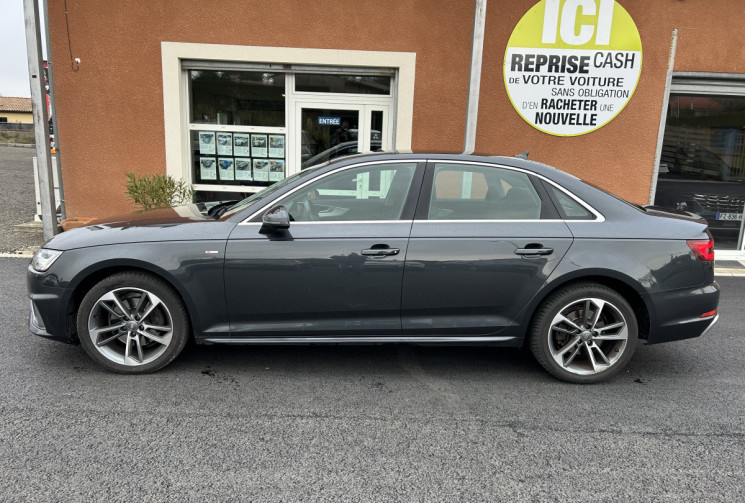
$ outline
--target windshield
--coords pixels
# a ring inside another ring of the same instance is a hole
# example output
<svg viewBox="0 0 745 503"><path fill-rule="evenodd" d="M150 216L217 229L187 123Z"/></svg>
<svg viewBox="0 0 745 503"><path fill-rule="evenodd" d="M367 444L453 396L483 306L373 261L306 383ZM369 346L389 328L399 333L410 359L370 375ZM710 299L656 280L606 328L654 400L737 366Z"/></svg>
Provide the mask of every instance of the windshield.
<svg viewBox="0 0 745 503"><path fill-rule="evenodd" d="M253 204L264 199L283 188L293 183L297 180L311 175L318 167L307 169L290 176L238 202L226 210L221 217L221 220L224 219Z"/></svg>

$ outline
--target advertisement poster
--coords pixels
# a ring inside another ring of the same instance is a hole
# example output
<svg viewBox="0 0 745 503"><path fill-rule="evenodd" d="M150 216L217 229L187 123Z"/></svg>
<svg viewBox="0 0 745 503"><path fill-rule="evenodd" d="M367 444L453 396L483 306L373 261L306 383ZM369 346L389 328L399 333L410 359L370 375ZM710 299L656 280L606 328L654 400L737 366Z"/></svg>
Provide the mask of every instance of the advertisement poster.
<svg viewBox="0 0 745 503"><path fill-rule="evenodd" d="M253 161L253 177L255 181L269 181L269 160L255 159Z"/></svg>
<svg viewBox="0 0 745 503"><path fill-rule="evenodd" d="M215 155L215 133L208 131L201 131L198 133L199 139L199 151L201 155Z"/></svg>
<svg viewBox="0 0 745 503"><path fill-rule="evenodd" d="M269 160L269 181L278 181L284 179L284 170L285 160Z"/></svg>
<svg viewBox="0 0 745 503"><path fill-rule="evenodd" d="M253 157L267 157L268 152L267 143L267 135L258 135L252 134L251 137L252 144L252 148L251 152Z"/></svg>
<svg viewBox="0 0 745 503"><path fill-rule="evenodd" d="M215 157L200 157L199 161L200 169L200 178L203 180L217 180L217 163Z"/></svg>
<svg viewBox="0 0 745 503"><path fill-rule="evenodd" d="M611 121L622 111L633 95L641 74L642 58L642 43L637 27L628 12L615 0L541 0L528 11L517 24L508 42L504 60L504 76L506 89L513 106L520 116L533 127L546 133L559 136L574 136L586 134L598 129Z"/></svg>
<svg viewBox="0 0 745 503"><path fill-rule="evenodd" d="M232 133L217 133L217 154L225 156L233 156Z"/></svg>
<svg viewBox="0 0 745 503"><path fill-rule="evenodd" d="M221 180L235 180L234 167L234 160L231 158L218 158L219 178Z"/></svg>
<svg viewBox="0 0 745 503"><path fill-rule="evenodd" d="M252 176L251 158L245 158L235 157L235 179L243 181L250 181L253 179Z"/></svg>
<svg viewBox="0 0 745 503"><path fill-rule="evenodd" d="M281 158L285 158L285 139L284 135L269 135L269 157Z"/></svg>
<svg viewBox="0 0 745 503"><path fill-rule="evenodd" d="M250 134L245 134L235 133L233 134L234 156L241 156L250 157Z"/></svg>

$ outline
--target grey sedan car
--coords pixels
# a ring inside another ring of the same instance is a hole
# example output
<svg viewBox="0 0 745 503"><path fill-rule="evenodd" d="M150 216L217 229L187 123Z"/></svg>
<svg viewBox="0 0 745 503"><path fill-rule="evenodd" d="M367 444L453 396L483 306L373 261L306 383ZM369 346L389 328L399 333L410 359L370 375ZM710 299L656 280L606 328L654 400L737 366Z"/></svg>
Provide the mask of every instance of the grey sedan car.
<svg viewBox="0 0 745 503"><path fill-rule="evenodd" d="M114 218L56 236L35 255L27 271L31 332L50 339L80 344L93 360L110 370L123 373L153 372L174 360L190 339L199 344L432 343L527 346L545 369L558 378L575 383L594 383L618 373L628 362L640 340L652 344L701 336L716 323L719 288L713 277L713 242L705 221L695 215L630 204L554 168L519 158L421 154L375 154L346 158L300 172L240 202L213 206L208 213L198 204Z"/></svg>

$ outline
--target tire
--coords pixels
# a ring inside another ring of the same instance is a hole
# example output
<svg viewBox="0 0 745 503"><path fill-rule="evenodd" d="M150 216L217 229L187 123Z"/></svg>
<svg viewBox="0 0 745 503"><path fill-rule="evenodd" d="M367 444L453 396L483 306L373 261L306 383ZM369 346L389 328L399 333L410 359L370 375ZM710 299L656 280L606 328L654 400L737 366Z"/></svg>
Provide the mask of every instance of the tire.
<svg viewBox="0 0 745 503"><path fill-rule="evenodd" d="M173 361L182 351L190 337L190 326L187 312L178 294L163 280L141 272L122 272L106 277L90 289L81 302L77 315L78 336L85 351L95 362L113 372L125 374L142 374L156 371Z"/></svg>
<svg viewBox="0 0 745 503"><path fill-rule="evenodd" d="M560 290L550 295L541 306L534 317L529 336L530 349L537 361L552 375L567 382L582 384L596 383L612 377L625 367L633 355L638 339L638 323L633 310L623 296L608 287L594 283L578 283Z"/></svg>

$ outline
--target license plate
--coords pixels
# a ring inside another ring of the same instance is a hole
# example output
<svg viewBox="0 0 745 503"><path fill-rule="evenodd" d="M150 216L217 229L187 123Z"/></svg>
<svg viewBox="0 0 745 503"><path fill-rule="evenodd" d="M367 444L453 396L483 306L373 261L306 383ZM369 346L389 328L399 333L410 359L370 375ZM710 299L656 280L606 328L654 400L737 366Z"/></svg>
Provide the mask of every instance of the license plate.
<svg viewBox="0 0 745 503"><path fill-rule="evenodd" d="M716 216L716 220L737 221L741 221L742 219L742 213L717 213Z"/></svg>

